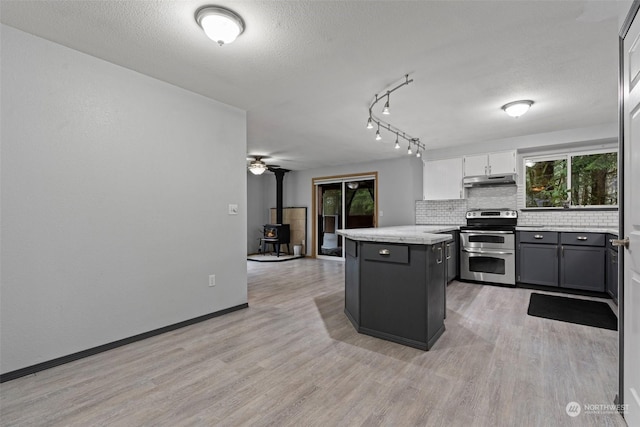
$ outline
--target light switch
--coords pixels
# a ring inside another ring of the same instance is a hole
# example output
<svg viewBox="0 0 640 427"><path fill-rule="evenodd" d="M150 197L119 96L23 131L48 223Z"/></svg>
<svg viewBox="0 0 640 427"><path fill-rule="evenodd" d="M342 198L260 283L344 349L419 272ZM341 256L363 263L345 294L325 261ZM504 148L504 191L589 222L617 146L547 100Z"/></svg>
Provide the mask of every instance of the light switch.
<svg viewBox="0 0 640 427"><path fill-rule="evenodd" d="M229 204L228 207L228 214L231 215L237 215L238 213L238 205L236 204Z"/></svg>

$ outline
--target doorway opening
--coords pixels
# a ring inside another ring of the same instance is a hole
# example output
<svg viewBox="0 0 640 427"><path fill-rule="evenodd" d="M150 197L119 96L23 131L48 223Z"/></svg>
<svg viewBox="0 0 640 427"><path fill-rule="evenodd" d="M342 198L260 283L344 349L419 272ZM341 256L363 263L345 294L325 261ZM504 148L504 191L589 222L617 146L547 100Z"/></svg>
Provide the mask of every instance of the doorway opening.
<svg viewBox="0 0 640 427"><path fill-rule="evenodd" d="M326 259L343 260L344 256L343 237L337 234L337 230L343 229L377 227L377 171L372 173L318 178L313 179L313 232L313 256Z"/></svg>

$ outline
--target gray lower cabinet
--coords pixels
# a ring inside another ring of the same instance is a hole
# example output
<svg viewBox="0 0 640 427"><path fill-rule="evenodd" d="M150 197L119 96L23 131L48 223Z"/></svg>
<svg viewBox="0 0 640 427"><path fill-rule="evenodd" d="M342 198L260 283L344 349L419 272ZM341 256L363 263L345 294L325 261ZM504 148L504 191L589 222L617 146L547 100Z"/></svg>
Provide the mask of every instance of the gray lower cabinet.
<svg viewBox="0 0 640 427"><path fill-rule="evenodd" d="M613 246L610 242L611 239L617 239L617 236L608 233L607 238L607 261L606 284L606 291L617 304L618 300L618 246Z"/></svg>
<svg viewBox="0 0 640 427"><path fill-rule="evenodd" d="M600 292L605 292L605 265L606 261L605 252L605 234L601 233L570 233L562 232L561 237L560 279L560 286L568 288Z"/></svg>
<svg viewBox="0 0 640 427"><path fill-rule="evenodd" d="M518 236L517 271L517 281L521 283L600 292L605 292L605 285L607 262L605 243L605 233L585 233L541 231L519 231Z"/></svg>
<svg viewBox="0 0 640 427"><path fill-rule="evenodd" d="M518 253L517 260L518 264L517 273L517 281L523 283L557 287L559 283L558 238L558 232L520 232L518 238Z"/></svg>
<svg viewBox="0 0 640 427"><path fill-rule="evenodd" d="M360 324L360 273L357 242L349 239L345 239L345 312L353 324Z"/></svg>
<svg viewBox="0 0 640 427"><path fill-rule="evenodd" d="M445 234L450 234L453 236L453 240L445 242L445 250L446 268L447 272L446 277L446 282L448 283L454 280L458 275L458 249L459 231L452 231Z"/></svg>
<svg viewBox="0 0 640 427"><path fill-rule="evenodd" d="M412 245L389 243L354 241L346 238L345 291L345 313L358 332L428 351L444 331L445 263L445 250L444 243L429 245Z"/></svg>

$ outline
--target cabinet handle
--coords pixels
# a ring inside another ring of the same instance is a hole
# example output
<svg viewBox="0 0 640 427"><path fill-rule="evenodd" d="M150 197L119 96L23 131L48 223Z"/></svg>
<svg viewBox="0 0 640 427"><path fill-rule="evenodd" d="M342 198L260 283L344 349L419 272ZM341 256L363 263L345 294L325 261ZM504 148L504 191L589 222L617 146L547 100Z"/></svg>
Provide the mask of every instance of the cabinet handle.
<svg viewBox="0 0 640 427"><path fill-rule="evenodd" d="M439 259L436 260L437 265L438 264L441 264L443 261L443 253L442 246L440 246L437 248L439 252Z"/></svg>
<svg viewBox="0 0 640 427"><path fill-rule="evenodd" d="M577 240L584 241L588 240L588 237L584 236L579 236L578 235Z"/></svg>
<svg viewBox="0 0 640 427"><path fill-rule="evenodd" d="M543 239L544 236L539 234L537 234L533 236L535 237L533 238L538 239Z"/></svg>
<svg viewBox="0 0 640 427"><path fill-rule="evenodd" d="M389 249L380 249L379 251L379 255L387 256L391 253Z"/></svg>
<svg viewBox="0 0 640 427"><path fill-rule="evenodd" d="M447 251L446 260L451 259L451 244L447 244Z"/></svg>

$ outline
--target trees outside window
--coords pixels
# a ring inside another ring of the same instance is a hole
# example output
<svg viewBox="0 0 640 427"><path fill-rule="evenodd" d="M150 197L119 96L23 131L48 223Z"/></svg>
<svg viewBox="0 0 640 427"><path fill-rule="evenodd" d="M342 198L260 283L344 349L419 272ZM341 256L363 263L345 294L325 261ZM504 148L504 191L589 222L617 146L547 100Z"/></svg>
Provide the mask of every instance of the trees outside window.
<svg viewBox="0 0 640 427"><path fill-rule="evenodd" d="M601 152L597 153L565 154L542 158L525 158L525 193L526 207L576 207L617 206L617 152Z"/></svg>

